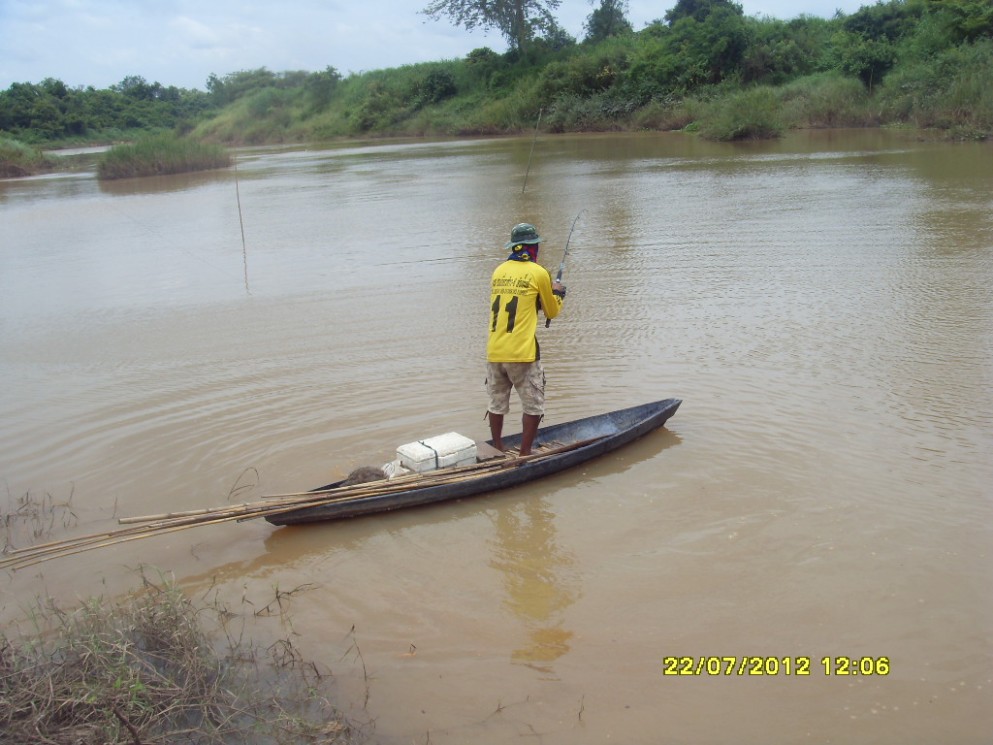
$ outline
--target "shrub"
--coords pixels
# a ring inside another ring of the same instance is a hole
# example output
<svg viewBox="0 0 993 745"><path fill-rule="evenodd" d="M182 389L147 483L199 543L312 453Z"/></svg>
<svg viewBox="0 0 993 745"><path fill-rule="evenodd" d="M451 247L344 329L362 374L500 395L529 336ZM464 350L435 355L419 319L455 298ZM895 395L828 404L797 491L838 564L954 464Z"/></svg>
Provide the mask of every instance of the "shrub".
<svg viewBox="0 0 993 745"><path fill-rule="evenodd" d="M949 49L928 59L904 66L891 74L879 93L880 104L889 117L912 122L917 126L927 128L931 127L958 131L970 136L990 136L993 132L993 41L986 40Z"/></svg>
<svg viewBox="0 0 993 745"><path fill-rule="evenodd" d="M698 119L701 112L702 104L694 99L670 98L653 102L637 110L632 117L632 123L635 128L668 131L685 129Z"/></svg>
<svg viewBox="0 0 993 745"><path fill-rule="evenodd" d="M781 136L784 125L778 110L779 102L774 90L768 87L762 86L718 99L705 106L700 125L700 133L704 138L722 141L730 141L748 139L769 139Z"/></svg>
<svg viewBox="0 0 993 745"><path fill-rule="evenodd" d="M868 111L870 99L867 91L858 79L834 73L828 73L807 77L783 87L779 94L781 100L784 120L789 126L819 128L864 126L879 123Z"/></svg>
<svg viewBox="0 0 993 745"><path fill-rule="evenodd" d="M455 79L451 71L444 69L436 68L429 71L419 86L419 104L424 105L436 104L456 95L457 89Z"/></svg>
<svg viewBox="0 0 993 745"><path fill-rule="evenodd" d="M613 96L608 93L602 93L594 96L564 95L558 97L552 107L546 120L550 132L583 131L588 132L617 130L626 124L634 108L630 101Z"/></svg>

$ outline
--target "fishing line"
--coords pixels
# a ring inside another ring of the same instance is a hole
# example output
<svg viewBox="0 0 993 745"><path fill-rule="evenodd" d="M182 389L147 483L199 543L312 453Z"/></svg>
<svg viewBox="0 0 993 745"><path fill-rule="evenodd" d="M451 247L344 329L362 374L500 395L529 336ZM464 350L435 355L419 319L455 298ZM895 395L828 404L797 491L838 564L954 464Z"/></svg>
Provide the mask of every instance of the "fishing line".
<svg viewBox="0 0 993 745"><path fill-rule="evenodd" d="M543 107L540 107L535 129L534 136L529 156L524 182L522 189L522 194L525 192L535 147L537 139L541 119L543 111Z"/></svg>
<svg viewBox="0 0 993 745"><path fill-rule="evenodd" d="M146 222L135 217L122 208L110 201L108 206L135 224L151 236L160 237L162 233L162 229L151 226ZM232 276L228 270L222 267L212 263L206 259L194 253L179 243L172 244L186 255L202 263L227 276Z"/></svg>
<svg viewBox="0 0 993 745"><path fill-rule="evenodd" d="M247 295L251 295L249 284L247 251L240 193L237 157L234 157L233 160L236 191L236 197L243 250L244 283Z"/></svg>

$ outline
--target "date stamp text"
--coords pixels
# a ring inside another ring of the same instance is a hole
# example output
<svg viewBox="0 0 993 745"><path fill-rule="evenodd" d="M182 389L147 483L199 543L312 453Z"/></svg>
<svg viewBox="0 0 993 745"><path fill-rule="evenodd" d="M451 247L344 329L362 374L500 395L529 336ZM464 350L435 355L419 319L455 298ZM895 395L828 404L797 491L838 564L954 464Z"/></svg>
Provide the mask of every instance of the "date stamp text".
<svg viewBox="0 0 993 745"><path fill-rule="evenodd" d="M663 660L663 676L808 676L814 674L822 674L828 676L886 676L890 674L890 657L854 657L840 656L830 657L786 656L782 657L768 656L665 656Z"/></svg>

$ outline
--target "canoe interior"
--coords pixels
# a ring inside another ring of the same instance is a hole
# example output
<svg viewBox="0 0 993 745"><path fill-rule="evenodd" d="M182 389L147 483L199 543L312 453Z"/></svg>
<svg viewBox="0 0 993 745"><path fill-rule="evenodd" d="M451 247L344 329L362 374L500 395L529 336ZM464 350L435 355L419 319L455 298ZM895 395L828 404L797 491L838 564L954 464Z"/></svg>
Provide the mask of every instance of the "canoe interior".
<svg viewBox="0 0 993 745"><path fill-rule="evenodd" d="M540 428L533 449L547 447L559 452L524 462L476 479L425 487L409 485L395 491L304 508L266 517L268 521L279 526L346 518L465 497L509 487L566 469L620 447L662 426L676 411L682 401L672 398ZM515 449L520 445L520 433L503 437L505 449ZM342 485L342 480L318 488L313 491L332 490ZM425 475L444 473L444 468Z"/></svg>

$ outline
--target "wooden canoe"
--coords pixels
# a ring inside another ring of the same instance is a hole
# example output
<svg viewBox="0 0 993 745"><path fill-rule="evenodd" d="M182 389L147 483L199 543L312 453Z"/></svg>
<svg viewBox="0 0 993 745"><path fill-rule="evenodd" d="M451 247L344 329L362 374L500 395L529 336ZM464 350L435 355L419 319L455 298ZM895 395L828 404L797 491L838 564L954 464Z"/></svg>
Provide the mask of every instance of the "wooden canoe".
<svg viewBox="0 0 993 745"><path fill-rule="evenodd" d="M662 426L676 411L681 403L679 399L670 398L629 408L553 425L539 429L531 455L523 458L507 456L466 466L438 470L391 480L346 487L339 481L314 489L313 493L327 494L328 502L268 515L265 519L274 525L291 525L353 517L467 497L519 485L573 467L621 447ZM519 446L520 434L504 436L504 447L511 451Z"/></svg>

